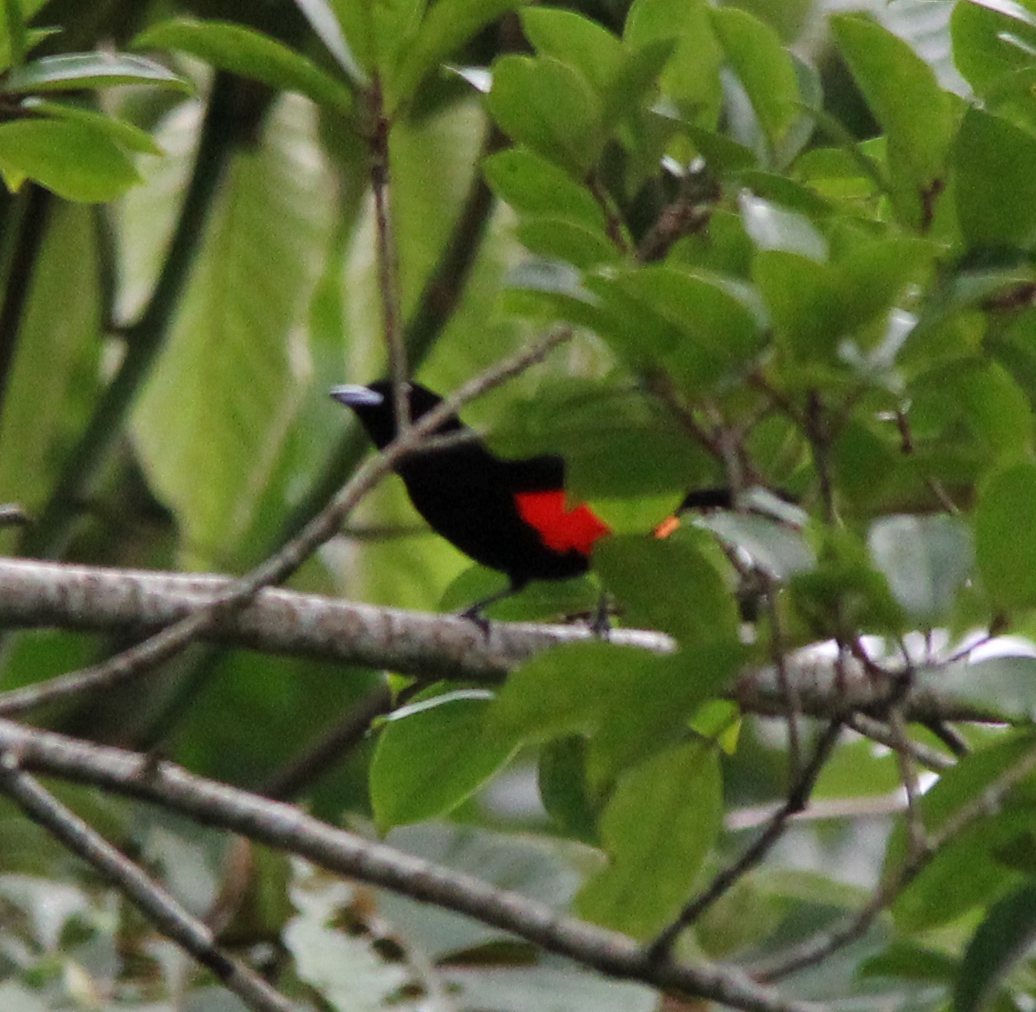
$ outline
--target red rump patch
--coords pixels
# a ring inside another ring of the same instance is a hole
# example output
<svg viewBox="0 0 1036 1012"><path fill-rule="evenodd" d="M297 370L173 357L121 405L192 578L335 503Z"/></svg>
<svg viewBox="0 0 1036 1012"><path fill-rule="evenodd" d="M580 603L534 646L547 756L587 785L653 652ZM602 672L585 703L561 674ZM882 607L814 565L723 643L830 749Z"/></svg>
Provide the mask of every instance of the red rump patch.
<svg viewBox="0 0 1036 1012"><path fill-rule="evenodd" d="M561 491L515 493L515 500L521 518L539 533L545 546L553 551L563 553L573 549L584 555L589 555L596 541L612 532L610 527L597 517L587 505L581 505L571 510L565 509L565 493Z"/></svg>

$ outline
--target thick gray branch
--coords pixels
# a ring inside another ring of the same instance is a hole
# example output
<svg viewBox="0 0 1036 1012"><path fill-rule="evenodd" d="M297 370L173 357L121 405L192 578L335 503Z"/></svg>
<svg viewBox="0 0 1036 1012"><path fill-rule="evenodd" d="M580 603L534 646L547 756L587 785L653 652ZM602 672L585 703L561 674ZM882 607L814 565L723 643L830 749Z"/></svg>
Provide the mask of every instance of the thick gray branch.
<svg viewBox="0 0 1036 1012"><path fill-rule="evenodd" d="M702 962L692 967L667 961L655 962L633 939L559 913L548 905L496 887L464 873L445 868L328 825L287 804L272 801L190 774L169 762L151 762L146 756L81 741L0 719L0 752L12 751L22 768L90 784L156 803L205 824L222 827L267 845L301 855L325 868L438 906L466 914L612 976L643 981L663 989L692 995L751 1012L816 1012L817 1007L783 998L776 991L756 985L739 971Z"/></svg>
<svg viewBox="0 0 1036 1012"><path fill-rule="evenodd" d="M425 679L448 677L497 684L517 665L555 645L591 639L593 634L585 627L493 622L488 638L470 621L452 616L382 608L316 595L266 588L242 610L220 617L201 634L204 638L234 646L391 670ZM232 581L222 576L122 570L15 559L0 559L0 626L48 627L145 635L181 619L225 593ZM789 657L786 667L803 713L826 719L854 708L880 708L887 689L848 663L839 687L834 662L817 654L802 653ZM782 717L786 712L785 696L773 669L745 672L730 693L749 712ZM903 714L910 720L983 720L989 715L927 692L908 696ZM662 652L676 649L672 639L657 632L623 629L610 632L610 642ZM0 714L16 713L40 702L39 687L0 693Z"/></svg>

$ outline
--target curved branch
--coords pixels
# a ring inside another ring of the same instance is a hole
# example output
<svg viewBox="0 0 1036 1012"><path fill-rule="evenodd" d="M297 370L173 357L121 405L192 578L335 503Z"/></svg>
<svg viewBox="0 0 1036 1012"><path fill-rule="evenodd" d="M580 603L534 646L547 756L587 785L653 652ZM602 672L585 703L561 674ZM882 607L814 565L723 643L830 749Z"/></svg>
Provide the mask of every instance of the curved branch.
<svg viewBox="0 0 1036 1012"><path fill-rule="evenodd" d="M62 777L159 804L205 824L219 826L265 844L300 855L325 868L443 908L463 913L614 977L641 981L667 991L700 997L749 1012L817 1012L814 1005L784 998L775 991L755 984L739 971L702 962L692 966L653 962L636 940L556 912L547 904L493 886L470 875L442 867L328 825L287 804L273 801L190 774L175 765L118 749L88 744L59 734L28 728L0 719L0 750L14 751L23 768Z"/></svg>

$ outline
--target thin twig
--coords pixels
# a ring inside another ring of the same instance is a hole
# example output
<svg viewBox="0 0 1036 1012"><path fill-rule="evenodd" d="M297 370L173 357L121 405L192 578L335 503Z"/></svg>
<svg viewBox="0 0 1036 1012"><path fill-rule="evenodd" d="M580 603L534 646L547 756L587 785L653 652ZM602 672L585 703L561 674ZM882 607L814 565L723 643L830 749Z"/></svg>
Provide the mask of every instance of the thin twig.
<svg viewBox="0 0 1036 1012"><path fill-rule="evenodd" d="M862 937L874 921L926 867L941 847L1002 804L1008 794L1036 770L1036 745L992 783L965 804L936 832L928 834L924 849L917 853L881 886L862 909L833 930L823 933L780 955L777 959L755 969L752 976L763 982L773 982L805 968L817 965L842 948Z"/></svg>
<svg viewBox="0 0 1036 1012"><path fill-rule="evenodd" d="M793 681L789 676L787 668L787 656L780 628L776 590L772 580L768 579L766 591L770 625L770 642L771 656L777 675L778 684L787 701L788 755L788 772L789 796L794 792L794 786L800 777L802 768L802 750L799 717L801 713L801 703Z"/></svg>
<svg viewBox="0 0 1036 1012"><path fill-rule="evenodd" d="M893 747L906 800L906 819L908 842L908 854L910 858L917 854L923 853L927 846L926 834L922 815L919 804L919 793L917 775L900 704L889 708L888 723L894 743Z"/></svg>
<svg viewBox="0 0 1036 1012"><path fill-rule="evenodd" d="M773 815L765 829L747 849L740 858L717 875L701 893L685 906L678 916L647 949L648 958L657 961L667 958L679 934L696 920L750 870L760 862L785 831L791 818L804 809L815 784L837 741L843 724L839 719L829 724L820 738L810 762L802 771L800 777L782 807Z"/></svg>
<svg viewBox="0 0 1036 1012"><path fill-rule="evenodd" d="M862 713L851 713L845 718L847 726L858 733L891 749L896 748L896 739L886 724ZM935 772L942 772L954 766L955 760L907 736L902 745L909 749L915 761Z"/></svg>
<svg viewBox="0 0 1036 1012"><path fill-rule="evenodd" d="M201 965L208 969L249 1008L257 1012L293 1012L294 1006L245 964L220 950L210 929L186 910L170 895L77 815L61 803L32 776L20 769L16 750L4 750L0 757L0 789L15 802L29 818L40 825L115 885L161 933L179 945Z"/></svg>
<svg viewBox="0 0 1036 1012"><path fill-rule="evenodd" d="M398 437L383 452L369 459L331 502L290 543L246 575L232 582L226 590L182 619L127 650L99 664L68 673L32 687L34 695L33 706L86 691L114 685L163 663L208 629L247 605L262 588L284 581L321 545L336 534L343 520L387 472L460 406L526 369L572 335L569 329L560 329L525 350L498 363L464 385ZM17 712L8 704L7 712Z"/></svg>
<svg viewBox="0 0 1036 1012"><path fill-rule="evenodd" d="M463 872L452 870L327 825L293 806L263 798L191 774L170 763L135 754L0 720L0 750L16 751L24 768L94 785L113 792L147 800L188 817L304 857L321 867L422 901L465 914L614 977L642 981L669 992L698 997L750 1012L817 1012L817 1006L789 998L753 982L738 970L699 960L692 966L650 960L641 945L627 936L563 915L546 903L492 885Z"/></svg>

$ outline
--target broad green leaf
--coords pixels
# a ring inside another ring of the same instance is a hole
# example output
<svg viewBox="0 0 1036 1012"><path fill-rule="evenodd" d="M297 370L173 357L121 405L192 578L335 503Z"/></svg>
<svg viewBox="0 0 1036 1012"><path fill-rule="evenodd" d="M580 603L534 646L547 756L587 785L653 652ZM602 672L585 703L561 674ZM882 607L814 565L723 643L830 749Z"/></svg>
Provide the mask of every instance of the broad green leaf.
<svg viewBox="0 0 1036 1012"><path fill-rule="evenodd" d="M981 96L994 99L998 106L1008 100L1014 108L1031 117L1036 110L1036 104L1025 80L1033 65L1032 47L1036 44L1036 27L1031 25L1031 12L1021 4L977 3L973 1L956 4L950 21L954 63L960 72Z"/></svg>
<svg viewBox="0 0 1036 1012"><path fill-rule="evenodd" d="M799 104L801 99L796 72L791 58L773 29L749 14L734 7L723 7L710 10L711 25L725 52L727 59L748 95L757 118L767 138L771 151L779 146L796 120L800 118Z"/></svg>
<svg viewBox="0 0 1036 1012"><path fill-rule="evenodd" d="M623 57L622 46L619 40L601 25L575 12L549 7L525 7L520 14L523 32L540 56L547 56L568 64L578 70L603 98L620 66Z"/></svg>
<svg viewBox="0 0 1036 1012"><path fill-rule="evenodd" d="M997 248L1015 246L1028 248L1036 238L1036 180L1026 167L1036 159L1036 138L1005 120L973 108L964 117L954 147L953 157L956 169L955 195L957 212L965 237L972 246Z"/></svg>
<svg viewBox="0 0 1036 1012"><path fill-rule="evenodd" d="M39 119L0 124L0 168L6 173L19 173L38 182L66 199L89 203L107 202L120 195L140 180L134 165L121 148L103 131L80 122Z"/></svg>
<svg viewBox="0 0 1036 1012"><path fill-rule="evenodd" d="M531 252L543 257L569 263L582 270L589 270L619 261L621 253L603 232L591 229L581 224L557 218L536 216L523 219L516 228L517 236L524 246Z"/></svg>
<svg viewBox="0 0 1036 1012"><path fill-rule="evenodd" d="M832 357L843 334L842 306L838 273L833 268L807 257L778 250L762 252L756 256L753 267L753 278L774 321L777 339L795 356L807 361Z"/></svg>
<svg viewBox="0 0 1036 1012"><path fill-rule="evenodd" d="M505 55L493 64L493 87L487 99L489 109L499 125L513 140L524 144L550 161L565 168L576 178L582 178L596 162L604 138L601 103L581 73L565 64L552 59Z"/></svg>
<svg viewBox="0 0 1036 1012"><path fill-rule="evenodd" d="M948 95L939 88L933 70L904 42L872 20L858 15L838 15L831 19L832 30L842 53L875 116L885 131L893 183L893 195L900 217L913 226L924 226L931 211L926 202L933 201L944 170L943 164L953 127L953 114Z"/></svg>
<svg viewBox="0 0 1036 1012"><path fill-rule="evenodd" d="M262 142L237 155L228 173L221 201L210 221L198 262L166 345L136 405L132 422L134 442L153 489L175 512L182 528L184 558L188 566L221 569L234 557L274 473L281 450L300 405L307 376L304 325L334 213L331 177L315 146L313 109L287 95L268 121ZM126 212L145 216L130 223L153 226L153 213L143 198Z"/></svg>
<svg viewBox="0 0 1036 1012"><path fill-rule="evenodd" d="M413 698L413 704L425 704L427 708L407 707L407 713L386 723L379 737L370 772L371 801L378 829L384 832L395 826L445 815L472 794L510 758L519 743L513 739L497 739L485 733L485 716L491 702L484 690L477 696L470 693L443 692L443 686L431 686Z"/></svg>
<svg viewBox="0 0 1036 1012"><path fill-rule="evenodd" d="M695 524L716 534L727 544L742 549L751 557L753 563L779 580L784 580L798 572L810 569L815 563L814 553L801 531L766 517L751 513L716 512L696 519Z"/></svg>
<svg viewBox="0 0 1036 1012"><path fill-rule="evenodd" d="M163 153L149 133L126 121L68 103L32 98L25 100L25 107L41 114L55 118L78 122L90 128L102 131L113 140L132 151L159 156Z"/></svg>
<svg viewBox="0 0 1036 1012"><path fill-rule="evenodd" d="M277 89L299 92L320 104L347 114L352 113L354 105L353 95L349 90L306 58L271 38L246 27L225 22L183 18L160 23L146 30L133 41L136 48L157 48L182 50L222 69L261 81Z"/></svg>
<svg viewBox="0 0 1036 1012"><path fill-rule="evenodd" d="M615 312L615 326L602 334L617 350L636 362L641 356L663 362L677 381L689 392L696 393L706 389L756 354L763 346L764 312L746 286L703 272L692 272L665 265L651 265L603 279L588 279L588 283L605 301L605 308Z"/></svg>
<svg viewBox="0 0 1036 1012"><path fill-rule="evenodd" d="M567 219L598 231L603 231L605 224L604 212L589 190L551 162L524 148L514 147L490 156L482 164L482 170L489 185L497 196L512 206L520 215L545 216Z"/></svg>
<svg viewBox="0 0 1036 1012"><path fill-rule="evenodd" d="M682 119L710 130L716 128L721 104L721 91L719 74L723 53L712 29L709 14L711 7L705 0L635 0L629 9L624 30L624 43L637 49L662 40L676 40L676 46L660 77L662 94L676 105Z"/></svg>
<svg viewBox="0 0 1036 1012"><path fill-rule="evenodd" d="M975 546L977 561L987 590L999 606L1008 608L1036 606L1036 525L1031 522L1036 513L1036 465L1025 461L1006 467L992 476L982 489L975 515Z"/></svg>
<svg viewBox="0 0 1036 1012"><path fill-rule="evenodd" d="M993 905L969 942L961 962L953 997L952 1012L976 1012L990 1004L989 1000L1004 981L1016 963L1027 955L1036 939L1036 886L1028 885Z"/></svg>
<svg viewBox="0 0 1036 1012"><path fill-rule="evenodd" d="M923 516L900 515L881 518L872 524L868 533L868 546L873 563L885 576L895 599L913 619L928 627L945 620L953 605L956 593L970 574L973 562L973 550L970 531L961 520L945 515Z"/></svg>
<svg viewBox="0 0 1036 1012"><path fill-rule="evenodd" d="M397 102L404 102L411 98L422 79L487 25L508 12L523 5L529 0L437 0L429 9L410 48L403 54L392 80L392 90ZM354 0L337 0L343 6L348 7Z"/></svg>
<svg viewBox="0 0 1036 1012"><path fill-rule="evenodd" d="M695 741L668 749L627 773L619 781L601 817L601 837L611 865L587 883L576 898L576 907L582 917L642 939L651 936L672 919L686 900L720 828L722 811L721 783L716 752L711 745Z"/></svg>
<svg viewBox="0 0 1036 1012"><path fill-rule="evenodd" d="M943 953L906 941L895 941L879 954L863 960L859 966L860 977L895 977L915 981L947 982L953 979L960 967L957 960Z"/></svg>
<svg viewBox="0 0 1036 1012"><path fill-rule="evenodd" d="M150 85L189 93L194 89L190 82L162 65L146 58L127 54L84 53L44 57L15 69L3 78L0 91L19 94L91 88L105 88L117 85Z"/></svg>

